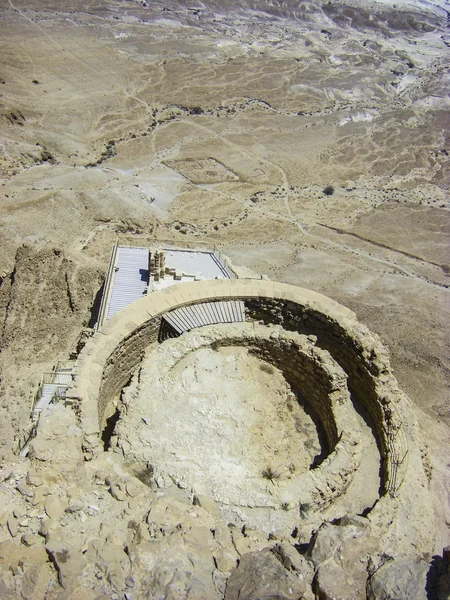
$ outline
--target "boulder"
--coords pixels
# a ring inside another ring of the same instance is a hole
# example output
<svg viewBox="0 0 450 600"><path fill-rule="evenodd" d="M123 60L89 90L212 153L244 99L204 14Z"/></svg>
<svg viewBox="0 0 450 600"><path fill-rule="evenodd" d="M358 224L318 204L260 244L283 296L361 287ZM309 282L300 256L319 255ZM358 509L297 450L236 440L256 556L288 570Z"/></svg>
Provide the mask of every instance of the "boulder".
<svg viewBox="0 0 450 600"><path fill-rule="evenodd" d="M366 600L367 566L370 554L376 551L378 544L370 534L371 530L369 521L362 517L347 515L332 523L326 522L322 524L312 538L307 554L316 567L316 574L313 586L315 592L322 600Z"/></svg>
<svg viewBox="0 0 450 600"><path fill-rule="evenodd" d="M34 600L38 598L44 598L50 581L52 577L52 573L50 565L47 563L32 566L26 570L21 587L21 595L24 600Z"/></svg>
<svg viewBox="0 0 450 600"><path fill-rule="evenodd" d="M21 600L19 595L17 594L6 585L3 580L0 580L0 598L3 600Z"/></svg>
<svg viewBox="0 0 450 600"><path fill-rule="evenodd" d="M367 587L367 600L426 600L427 596L426 587L429 564L421 558L405 556L394 559L389 557L383 565L375 569L368 580Z"/></svg>
<svg viewBox="0 0 450 600"><path fill-rule="evenodd" d="M56 520L60 518L64 511L66 506L62 503L58 496L54 495L50 495L46 497L44 504L45 511L49 518Z"/></svg>
<svg viewBox="0 0 450 600"><path fill-rule="evenodd" d="M189 545L185 544L183 531L179 530L172 534L150 542L143 542L136 545L131 545L128 550L131 563L131 576L135 584L133 588L133 598L169 598L173 600L220 600L224 596L219 594L213 583L212 573L214 568L212 555L206 556L202 553L198 556L191 554ZM194 532L195 537L201 536L203 532Z"/></svg>
<svg viewBox="0 0 450 600"><path fill-rule="evenodd" d="M19 521L13 516L12 516L7 520L7 524L9 532L12 537L16 537L18 535L19 529Z"/></svg>
<svg viewBox="0 0 450 600"><path fill-rule="evenodd" d="M266 533L254 528L245 527L242 531L237 529L232 532L233 544L238 554L241 556L247 553L263 549L268 546L268 536Z"/></svg>
<svg viewBox="0 0 450 600"><path fill-rule="evenodd" d="M0 563L1 567L4 572L16 570L19 565L25 569L31 566L45 564L48 560L47 554L43 545L39 544L36 544L30 547L24 546L23 544L19 545L10 540L7 540L0 543Z"/></svg>
<svg viewBox="0 0 450 600"><path fill-rule="evenodd" d="M227 549L219 548L214 554L214 559L217 569L222 572L230 572L236 565L238 558L236 551L232 548Z"/></svg>
<svg viewBox="0 0 450 600"><path fill-rule="evenodd" d="M94 563L105 578L115 590L120 590L124 587L130 566L128 558L122 546L115 539L109 538L107 540L99 539L92 540L88 543L85 556L89 563Z"/></svg>
<svg viewBox="0 0 450 600"><path fill-rule="evenodd" d="M232 571L227 583L225 600L298 600L302 598L306 588L305 582L296 575L286 569L269 547L265 549L248 553L241 558L239 565Z"/></svg>
<svg viewBox="0 0 450 600"><path fill-rule="evenodd" d="M290 544L286 542L282 542L275 545L272 549L272 551L278 560L282 563L284 567L290 571L298 572L297 573L300 579L304 579L307 585L311 586L314 575L314 569L312 564Z"/></svg>
<svg viewBox="0 0 450 600"><path fill-rule="evenodd" d="M76 549L70 546L70 543L56 540L46 544L46 549L50 557L58 572L58 579L60 584L63 588L67 588L75 581L83 577L83 573L87 565L86 559L82 553Z"/></svg>

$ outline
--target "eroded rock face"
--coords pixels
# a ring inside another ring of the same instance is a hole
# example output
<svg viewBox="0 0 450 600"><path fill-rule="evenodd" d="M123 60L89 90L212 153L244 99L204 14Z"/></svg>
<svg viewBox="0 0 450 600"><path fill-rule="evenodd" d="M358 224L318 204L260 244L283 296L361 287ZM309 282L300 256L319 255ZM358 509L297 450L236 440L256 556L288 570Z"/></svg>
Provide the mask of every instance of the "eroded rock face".
<svg viewBox="0 0 450 600"><path fill-rule="evenodd" d="M225 600L298 600L303 597L306 587L303 574L289 572L271 550L266 548L260 551L249 553L242 557L238 567L232 571L227 583Z"/></svg>
<svg viewBox="0 0 450 600"><path fill-rule="evenodd" d="M83 459L82 448L82 432L78 425L74 412L70 409L60 404L43 411L40 416L38 431L36 437L30 442L30 457L42 462L47 462L59 468L62 472L76 469Z"/></svg>
<svg viewBox="0 0 450 600"><path fill-rule="evenodd" d="M43 370L49 370L49 366L61 352L67 354L74 347L82 327L88 324L92 304L102 276L102 271L94 266L88 266L73 259L60 247L46 246L39 248L28 246L21 246L15 253L13 270L8 278L0 278L0 333L2 381L0 391L1 437L6 440L21 429L26 429L29 409L29 399L21 388L24 380L36 381ZM9 407L4 411L4 405Z"/></svg>

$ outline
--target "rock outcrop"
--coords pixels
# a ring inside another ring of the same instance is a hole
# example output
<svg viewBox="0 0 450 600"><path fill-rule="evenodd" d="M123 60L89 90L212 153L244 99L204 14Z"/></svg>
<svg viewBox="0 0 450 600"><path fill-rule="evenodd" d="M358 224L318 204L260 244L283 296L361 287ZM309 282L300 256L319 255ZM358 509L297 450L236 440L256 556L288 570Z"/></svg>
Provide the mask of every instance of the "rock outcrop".
<svg viewBox="0 0 450 600"><path fill-rule="evenodd" d="M241 559L238 566L232 571L228 580L226 589L225 600L272 600L276 598L280 600L298 600L304 597L306 586L303 574L288 571L271 549L267 548L262 550L245 554Z"/></svg>

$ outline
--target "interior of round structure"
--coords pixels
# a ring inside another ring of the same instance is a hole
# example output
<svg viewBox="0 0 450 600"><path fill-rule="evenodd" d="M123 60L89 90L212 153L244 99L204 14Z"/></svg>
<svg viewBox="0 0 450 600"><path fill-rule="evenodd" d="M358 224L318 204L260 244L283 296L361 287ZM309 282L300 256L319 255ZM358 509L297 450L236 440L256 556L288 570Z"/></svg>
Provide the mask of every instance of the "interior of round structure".
<svg viewBox="0 0 450 600"><path fill-rule="evenodd" d="M120 418L115 428L113 444L121 449L128 462L145 467L147 482L158 490L176 486L215 499L226 520L238 524L242 522L269 530L293 526L301 514L303 477L318 466L334 447L330 442L330 436L337 434L336 424L326 405L326 393L315 394L322 397L323 414L319 415L297 385L292 389L288 382L293 380L286 369L287 362L307 361L313 370L317 368L319 354L314 361L314 344L308 343L312 355L287 341L277 343L272 355L266 356L267 348L271 348L270 329L263 327L265 334L260 340L229 338L211 337L212 344L194 332L163 344L146 358L124 392L119 406ZM379 459L375 441L363 418L355 412L348 401L352 413L351 426L356 432L363 452L361 472L353 472L343 491L350 487L350 498L345 497L345 507L353 512L360 512L377 500ZM314 378L301 367L299 376L308 379L307 392L312 393ZM337 511L344 500L334 493L334 480L329 485ZM367 467L372 471L374 485L367 487ZM282 347L292 355L283 362ZM327 385L323 381L316 380L317 389ZM324 429L320 420L325 417L328 422ZM237 333L242 333L246 326L242 325Z"/></svg>
<svg viewBox="0 0 450 600"><path fill-rule="evenodd" d="M254 503L257 497L266 496L268 483L306 471L321 451L317 430L311 417L299 403L279 370L250 354L246 348L234 347L221 347L216 350L209 348L200 348L184 357L171 371L159 396L155 397L155 383L146 376L145 364L140 374L137 400L146 421L139 438L147 447L147 459L173 481L193 486L198 493L211 494L222 501Z"/></svg>

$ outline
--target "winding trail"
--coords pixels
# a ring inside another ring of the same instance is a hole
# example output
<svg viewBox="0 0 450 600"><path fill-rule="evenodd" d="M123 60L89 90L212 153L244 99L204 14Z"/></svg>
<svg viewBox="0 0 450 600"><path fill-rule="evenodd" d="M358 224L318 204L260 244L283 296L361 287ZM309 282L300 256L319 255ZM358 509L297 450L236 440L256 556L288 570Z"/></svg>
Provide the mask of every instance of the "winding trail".
<svg viewBox="0 0 450 600"><path fill-rule="evenodd" d="M254 212L258 212L263 215L282 220L296 226L303 235L326 246L330 246L330 240L324 237L308 232L303 224L294 218L281 215L277 213L260 208L227 192L216 189L212 186L195 184L196 187L228 197L241 204L247 207L251 207ZM450 291L450 287L436 282L416 274L395 262L386 259L378 258L365 251L352 248L338 242L334 241L332 243L333 247L340 250L389 267L394 269L409 277L443 291ZM388 249L395 252L395 250Z"/></svg>

